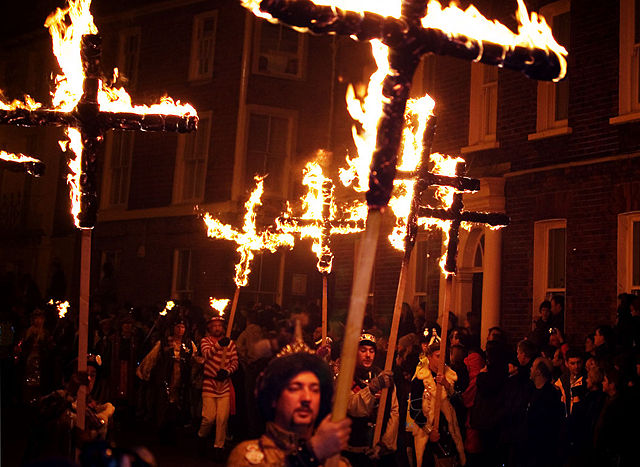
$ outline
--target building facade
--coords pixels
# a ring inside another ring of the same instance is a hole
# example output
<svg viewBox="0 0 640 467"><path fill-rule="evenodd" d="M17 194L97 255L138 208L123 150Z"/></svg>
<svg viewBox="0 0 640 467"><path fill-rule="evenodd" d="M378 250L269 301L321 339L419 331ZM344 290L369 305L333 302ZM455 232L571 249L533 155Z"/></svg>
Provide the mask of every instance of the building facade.
<svg viewBox="0 0 640 467"><path fill-rule="evenodd" d="M192 135L108 132L101 157L100 211L93 237L93 284L98 284L104 263L115 267L119 300L134 305L161 303L171 298L186 298L205 308L209 296L230 297L233 292L234 243L208 239L198 212L210 211L231 225L240 225L245 201L254 184L253 175L268 173L259 222L266 226L282 211L285 201L299 199L301 170L320 148L332 150L327 172L335 176L347 153L354 150L344 98L348 83L365 83L374 68L367 46L346 38L303 35L254 17L233 1L181 0L95 5L96 22L103 37L105 70L115 66L135 102L152 102L165 93L195 105L200 117L199 131ZM515 340L528 334L540 302L556 293L566 296L566 332L577 343L598 324L614 320L618 293L640 291L640 105L636 1L584 2L561 0L528 2L548 19L559 42L569 49L569 73L563 83L537 83L515 72L433 55L425 57L416 76L413 94L428 92L435 99L438 127L433 150L466 158L469 176L481 179L481 191L464 197L466 209L507 212L511 219L509 227L498 231L478 226L461 233L452 309L462 323L466 317L480 323L483 338L490 326L502 325ZM63 157L57 149L58 130L0 128L0 143L9 150L46 155L47 175L39 181L3 171L1 183L5 246L1 252L5 268L34 275L42 291L47 287L53 258L60 258L68 278L76 277L79 241L68 214ZM319 300L322 286L309 245L301 242L294 250L257 255L249 285L242 291L241 302L277 302L290 309ZM4 72L0 86L11 98L27 91L46 102L48 79L39 68L55 69L45 31L6 39L2 53ZM443 248L441 232L421 232L413 257L405 300L434 320L442 306L443 278L437 264ZM377 255L370 299L375 314L389 321L395 298L401 255L382 239ZM334 239L335 262L330 281L330 313L336 320L347 311L358 235ZM481 13L513 27L514 1L477 1Z"/></svg>

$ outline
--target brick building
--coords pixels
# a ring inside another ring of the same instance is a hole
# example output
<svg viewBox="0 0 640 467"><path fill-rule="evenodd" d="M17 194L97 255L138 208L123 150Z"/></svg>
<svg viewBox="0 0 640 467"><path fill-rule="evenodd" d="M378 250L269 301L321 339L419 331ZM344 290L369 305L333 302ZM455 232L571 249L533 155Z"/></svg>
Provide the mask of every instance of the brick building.
<svg viewBox="0 0 640 467"><path fill-rule="evenodd" d="M103 39L105 70L118 65L134 100L149 102L166 93L196 106L201 119L198 134L185 136L108 132L102 157L99 219L93 234L93 284L98 285L101 265L108 262L115 265L119 300L135 304L161 303L172 297L187 297L204 307L209 296L232 296L234 244L208 239L193 206L219 214L225 221L237 225L255 172L269 172L260 221L268 225L287 200L299 198L301 169L319 147L333 150L332 173L342 165L346 151L353 151L344 99L347 83L365 81L374 68L366 46L346 38L306 36L255 18L233 1L189 0L104 3L96 0L93 9ZM480 193L464 196L467 209L507 212L512 224L499 232L478 227L462 234L452 308L461 321L470 313L481 323L483 337L490 326L501 324L515 339L527 334L539 303L552 293L566 295L566 329L575 342L601 322L610 322L615 315L617 293L640 290L640 170L638 125L640 121L639 77L635 1L591 2L528 1L529 9L540 10L552 25L555 37L570 51L568 79L559 84L537 83L518 73L431 55L424 59L413 86L415 96L428 90L437 103L438 127L434 150L466 158L470 176L481 179ZM8 268L34 274L41 289L47 288L51 259L61 257L67 277L77 277L78 236L72 227L63 177L65 169L56 142L60 135L57 129L0 129L0 143L8 149L46 156L48 173L41 181L3 172L1 178L4 246L0 258ZM259 255L241 301L276 301L290 308L320 298L320 281L310 249L301 244L291 251ZM3 39L1 87L12 98L25 91L46 102L48 75L54 64L45 30ZM415 252L405 299L409 304L425 303L427 316L434 317L441 306L440 232L421 233ZM394 300L401 256L383 239L378 252L370 299L376 314L389 318ZM330 309L336 318L346 313L358 237L335 239L336 260L330 282ZM484 0L476 3L485 15L513 27L514 1Z"/></svg>

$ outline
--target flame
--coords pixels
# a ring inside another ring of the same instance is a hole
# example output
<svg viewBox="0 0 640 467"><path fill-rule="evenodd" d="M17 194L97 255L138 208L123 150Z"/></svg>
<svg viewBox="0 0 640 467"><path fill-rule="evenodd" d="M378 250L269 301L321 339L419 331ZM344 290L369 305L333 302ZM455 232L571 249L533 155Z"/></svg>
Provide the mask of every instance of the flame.
<svg viewBox="0 0 640 467"><path fill-rule="evenodd" d="M0 89L0 110L8 110L23 109L31 111L36 110L43 105L34 100L31 96L27 95L24 96L24 101L17 100L13 100L11 103L7 103L2 100L2 92Z"/></svg>
<svg viewBox="0 0 640 467"><path fill-rule="evenodd" d="M168 300L166 304L164 309L161 311L159 313L160 316L165 316L169 313L167 312L170 311L175 307L175 302Z"/></svg>
<svg viewBox="0 0 640 467"><path fill-rule="evenodd" d="M68 311L70 305L68 301L55 301L52 299L47 303L55 306L58 311L58 317L63 319L66 315Z"/></svg>
<svg viewBox="0 0 640 467"><path fill-rule="evenodd" d="M219 316L223 316L224 315L224 311L230 301L229 299L216 299L210 296L209 300L211 308L219 312Z"/></svg>
<svg viewBox="0 0 640 467"><path fill-rule="evenodd" d="M301 198L302 206L302 215L298 218L293 217L291 206L287 202L287 209L280 218L276 219L277 230L289 234L298 233L303 238L313 239L312 250L318 259L317 268L320 273L329 274L332 268L333 255L326 235L347 234L358 232L363 229L353 223L365 219L367 214L367 207L365 203L355 203L341 207L340 211L348 215L338 220L338 206L335 201L333 190L333 181L324 175L322 167L317 161L308 162L303 170L303 177L302 184L307 187L307 193ZM312 223L296 222L299 220L313 220L318 222ZM318 159L323 157L324 151L320 150L317 155ZM329 222L328 231L324 226ZM324 209L328 206L328 212Z"/></svg>
<svg viewBox="0 0 640 467"><path fill-rule="evenodd" d="M230 240L238 245L237 250L240 256L239 260L235 267L235 282L238 287L242 287L248 285L248 278L251 271L250 267L254 256L254 252L267 249L274 253L279 246L293 246L294 240L292 234L267 231L258 233L256 229L256 208L262 205L261 199L264 189L264 177L255 176L256 186L245 203L245 213L242 231L239 231L215 218L209 213L204 214L203 219L207 227L207 237Z"/></svg>
<svg viewBox="0 0 640 467"><path fill-rule="evenodd" d="M71 205L71 211L76 227L80 228L78 216L81 208L80 202L81 194L80 188L81 166L82 143L80 131L75 128L66 128L65 133L68 139L64 141L59 142L63 151L68 151L74 156L69 159L68 168L69 166L69 173L67 176L67 183L69 186Z"/></svg>
<svg viewBox="0 0 640 467"><path fill-rule="evenodd" d="M0 150L0 159L11 162L24 163L35 162L37 163L42 161L39 160L23 154L14 154L5 152Z"/></svg>
<svg viewBox="0 0 640 467"><path fill-rule="evenodd" d="M360 124L361 128L359 131L356 125L352 126L353 139L357 149L357 155L352 158L347 157L347 168L340 169L339 176L342 183L346 186L352 186L357 191L364 192L368 191L369 175L369 170L376 143L377 125L382 112L383 104L387 101L382 92L382 84L385 76L391 72L388 60L388 48L378 40L372 40L371 45L372 52L378 69L370 77L366 96L362 99L357 98L353 86L349 85L346 96L347 108L352 118Z"/></svg>

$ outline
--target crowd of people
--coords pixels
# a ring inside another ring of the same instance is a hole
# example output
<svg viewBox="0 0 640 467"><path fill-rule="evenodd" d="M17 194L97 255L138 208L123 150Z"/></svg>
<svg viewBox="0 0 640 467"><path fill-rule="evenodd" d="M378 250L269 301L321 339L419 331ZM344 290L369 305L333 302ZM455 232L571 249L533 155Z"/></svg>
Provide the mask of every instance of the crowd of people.
<svg viewBox="0 0 640 467"><path fill-rule="evenodd" d="M162 442L174 441L176 430L191 431L202 457L231 465L318 465L338 453L344 465L472 466L612 466L639 465L640 457L635 446L635 422L640 414L640 296L621 294L615 323L603 323L578 346L570 346L564 335L564 299L560 295L542 303L529 335L518 341L498 327L491 328L484 344L471 318L458 326L453 315L448 336L441 336L438 322L425 320L424 311L404 305L393 368L385 371L389 322L368 311L358 349L356 368L347 407L348 420L334 424L328 415L339 364L342 331L341 322L331 322L328 339L323 342L316 306L291 310L257 304L241 308L228 338L225 319L217 313L180 301L171 311L160 305L141 308L118 307L113 300L95 300L91 303L88 372L77 373L77 311L72 307L64 318L32 289L22 287L2 313L3 398L23 405L33 421L24 463L53 454L66 455L79 441L108 440L122 427L135 422L151 425ZM78 387L88 386L87 421L84 431L72 430ZM377 419L383 393L385 410Z"/></svg>

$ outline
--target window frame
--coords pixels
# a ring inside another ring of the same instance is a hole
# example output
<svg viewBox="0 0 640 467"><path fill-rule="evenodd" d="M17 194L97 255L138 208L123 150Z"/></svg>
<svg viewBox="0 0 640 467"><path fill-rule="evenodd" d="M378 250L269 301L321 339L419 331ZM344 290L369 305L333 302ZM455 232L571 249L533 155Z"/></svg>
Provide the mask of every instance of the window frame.
<svg viewBox="0 0 640 467"><path fill-rule="evenodd" d="M626 293L633 293L640 294L640 284L634 285L633 282L633 224L640 221L640 211L632 211L619 214L618 219L617 248L617 294Z"/></svg>
<svg viewBox="0 0 640 467"><path fill-rule="evenodd" d="M498 95L500 76L500 71L496 68L497 76L495 82L485 83L484 76L485 67L490 66L479 63L471 63L470 89L469 112L469 121L468 146L460 149L462 153L498 148L499 144L497 140L498 108ZM493 123L496 129L496 133L488 133L484 130L492 125L486 117L486 111L485 97L487 88L495 88L495 102L493 102L495 109L495 115L490 117L496 119Z"/></svg>
<svg viewBox="0 0 640 467"><path fill-rule="evenodd" d="M103 191L104 195L101 200L101 207L104 209L126 209L128 206L131 183L131 174L135 149L135 142L136 140L134 132L122 130L118 136L124 138L124 137L131 138L128 157L129 163L126 172L126 193L123 197L123 201L116 203L112 202L112 190L114 189L113 166L115 146L116 132L112 131L107 133L105 145L106 161L106 169L103 176Z"/></svg>
<svg viewBox="0 0 640 467"><path fill-rule="evenodd" d="M546 219L534 222L534 247L533 270L533 287L532 316L536 315L540 303L545 300L556 294L566 296L567 285L568 281L566 264L568 248L567 238L567 223L566 219ZM549 231L555 229L561 228L565 230L565 281L564 288L552 288L548 287L549 248Z"/></svg>
<svg viewBox="0 0 640 467"><path fill-rule="evenodd" d="M173 255L172 276L171 297L179 299L191 299L193 296L193 261L194 253L191 248L175 248ZM189 252L189 260L187 270L186 289L178 289L178 278L180 255L183 252Z"/></svg>
<svg viewBox="0 0 640 467"><path fill-rule="evenodd" d="M259 59L261 55L260 44L261 46L261 34L263 25L277 26L282 29L288 27L283 25L273 25L265 20L257 20L255 24L254 38L252 60L252 73L256 75L266 76L294 80L303 80L305 77L307 41L307 34L298 33L298 49L296 55L299 65L296 74L276 72L272 71L263 71L259 69Z"/></svg>
<svg viewBox="0 0 640 467"><path fill-rule="evenodd" d="M202 194L197 193L192 197L184 197L185 179L186 174L185 151L188 138L193 138L197 143L197 132L190 134L179 134L176 151L176 166L174 178L173 200L173 204L181 204L199 202L203 202L206 189L206 177L211 149L212 111L207 111L199 113L199 120L198 131L206 131L205 148L203 151L204 157L204 164L202 172L198 175L202 178ZM194 142L194 153L196 146Z"/></svg>
<svg viewBox="0 0 640 467"><path fill-rule="evenodd" d="M556 100L556 91L560 83L539 81L537 87L536 133L528 134L528 140L534 140L571 133L572 129L568 124L568 118L556 120L557 101ZM570 0L560 0L547 5L540 9L540 13L547 21L551 26L553 23L553 19L557 16L571 12L570 5ZM568 76L561 83L568 83Z"/></svg>
<svg viewBox="0 0 640 467"><path fill-rule="evenodd" d="M133 27L122 30L119 35L118 54L118 67L119 75L127 77L126 89L130 92L136 89L138 83L141 42L142 36L140 27ZM137 45L133 60L131 76L126 74L122 75L124 71L124 64L126 51L125 50L125 45L128 38L136 35L137 39Z"/></svg>
<svg viewBox="0 0 640 467"><path fill-rule="evenodd" d="M188 77L188 81L192 82L197 81L206 81L212 79L215 66L215 51L217 39L218 19L218 10L210 10L194 16L192 34L190 55ZM198 36L199 29L204 23L204 21L211 18L214 18L213 37L213 42L211 48L209 59L211 63L210 69L203 73L199 72L200 58L200 45L201 41Z"/></svg>
<svg viewBox="0 0 640 467"><path fill-rule="evenodd" d="M287 119L289 124L286 146L286 155L282 166L281 191L274 190L269 182L268 176L265 180L264 191L264 197L287 198L290 190L290 169L297 130L298 112L294 110L258 105L247 105L245 125L245 133L246 137L244 142L243 161L242 169L240 173L240 181L245 190L251 191L255 185L252 183L247 183L253 176L250 178L247 173L247 163L249 151L249 141L251 137L250 129L251 115L265 115L271 117Z"/></svg>

